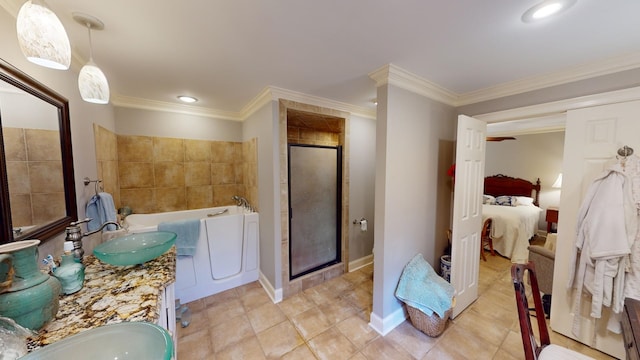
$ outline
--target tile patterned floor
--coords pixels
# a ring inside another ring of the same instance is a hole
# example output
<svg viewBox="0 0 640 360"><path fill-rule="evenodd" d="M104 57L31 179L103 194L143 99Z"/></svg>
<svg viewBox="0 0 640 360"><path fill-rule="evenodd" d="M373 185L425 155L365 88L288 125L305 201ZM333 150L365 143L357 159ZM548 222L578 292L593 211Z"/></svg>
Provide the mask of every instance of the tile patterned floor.
<svg viewBox="0 0 640 360"><path fill-rule="evenodd" d="M372 303L372 265L368 266L307 290L277 304L273 304L260 285L256 282L187 304L193 313L191 325L178 330L178 360L216 359L352 359L356 360L375 359L522 359L523 355L514 297L509 273L510 261L498 256L487 256L487 262L480 261L479 299L454 320L450 321L441 337L432 338L417 330L407 320L383 338L368 326ZM552 333L551 342L579 351L597 359L613 359L608 356L556 333Z"/></svg>

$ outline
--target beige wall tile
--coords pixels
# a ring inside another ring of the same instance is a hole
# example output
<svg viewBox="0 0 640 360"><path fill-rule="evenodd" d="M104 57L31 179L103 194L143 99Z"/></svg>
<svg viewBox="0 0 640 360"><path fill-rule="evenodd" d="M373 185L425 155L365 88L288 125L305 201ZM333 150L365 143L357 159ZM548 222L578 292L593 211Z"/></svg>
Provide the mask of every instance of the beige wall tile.
<svg viewBox="0 0 640 360"><path fill-rule="evenodd" d="M217 163L233 163L235 158L235 146L233 142L213 141L211 144L212 158L212 162Z"/></svg>
<svg viewBox="0 0 640 360"><path fill-rule="evenodd" d="M155 209L156 197L156 193L155 189L122 189L120 194L121 202L121 206L129 206L134 213L152 213L156 212Z"/></svg>
<svg viewBox="0 0 640 360"><path fill-rule="evenodd" d="M140 188L149 188L154 186L153 171L153 164L145 162L124 162L120 161L118 169L121 189Z"/></svg>
<svg viewBox="0 0 640 360"><path fill-rule="evenodd" d="M25 136L27 147L27 157L29 161L35 161L56 160L61 161L60 135L59 131L55 130L25 129Z"/></svg>
<svg viewBox="0 0 640 360"><path fill-rule="evenodd" d="M184 190L185 182L184 162L156 162L154 165L155 187L182 187Z"/></svg>
<svg viewBox="0 0 640 360"><path fill-rule="evenodd" d="M117 141L115 133L112 132L94 123L94 135L96 150L96 158L98 161L117 160Z"/></svg>
<svg viewBox="0 0 640 360"><path fill-rule="evenodd" d="M104 191L110 193L114 195L119 192L118 165L118 161L101 161L101 174L99 174L99 178L103 180Z"/></svg>
<svg viewBox="0 0 640 360"><path fill-rule="evenodd" d="M224 206L233 204L232 196L240 194L238 187L235 185L213 185L213 206Z"/></svg>
<svg viewBox="0 0 640 360"><path fill-rule="evenodd" d="M24 129L18 128L2 127L3 134L3 138L5 150L5 155L6 161L27 161L26 142L24 133Z"/></svg>
<svg viewBox="0 0 640 360"><path fill-rule="evenodd" d="M6 161L6 169L7 173L9 190L11 194L29 194L31 191L31 187L29 177L28 162L24 161Z"/></svg>
<svg viewBox="0 0 640 360"><path fill-rule="evenodd" d="M118 160L122 162L123 161L129 162L136 161L150 161L153 157L153 138L146 136L138 136L118 135L117 138Z"/></svg>
<svg viewBox="0 0 640 360"><path fill-rule="evenodd" d="M185 161L211 161L211 141L200 140L184 139L185 151Z"/></svg>
<svg viewBox="0 0 640 360"><path fill-rule="evenodd" d="M11 194L10 198L11 206L11 216L13 228L14 227L26 226L34 224L32 216L31 197L29 194Z"/></svg>
<svg viewBox="0 0 640 360"><path fill-rule="evenodd" d="M186 196L186 192L184 187L177 187L173 188L157 188L156 191L157 202L156 211L159 212L163 212L183 210L187 209Z"/></svg>
<svg viewBox="0 0 640 360"><path fill-rule="evenodd" d="M211 165L211 177L213 185L232 184L236 183L235 167L233 163L215 163Z"/></svg>
<svg viewBox="0 0 640 360"><path fill-rule="evenodd" d="M32 194L33 218L34 224L39 224L62 218L66 213L66 205L65 203L64 192L59 192L57 193L50 193Z"/></svg>
<svg viewBox="0 0 640 360"><path fill-rule="evenodd" d="M35 162L29 162L29 178L32 193L42 193L59 192L64 193L64 187L62 171L62 163L58 161L39 161Z"/></svg>
<svg viewBox="0 0 640 360"><path fill-rule="evenodd" d="M186 190L187 198L187 205L188 209L195 209L211 207L213 206L213 191L212 186L208 185L209 186L187 186Z"/></svg>
<svg viewBox="0 0 640 360"><path fill-rule="evenodd" d="M211 167L210 163L204 162L186 162L185 165L185 186L190 186L211 185Z"/></svg>
<svg viewBox="0 0 640 360"><path fill-rule="evenodd" d="M182 162L185 159L184 154L184 143L183 139L170 138L154 137L153 140L153 147L154 155L153 159L155 162L164 161Z"/></svg>

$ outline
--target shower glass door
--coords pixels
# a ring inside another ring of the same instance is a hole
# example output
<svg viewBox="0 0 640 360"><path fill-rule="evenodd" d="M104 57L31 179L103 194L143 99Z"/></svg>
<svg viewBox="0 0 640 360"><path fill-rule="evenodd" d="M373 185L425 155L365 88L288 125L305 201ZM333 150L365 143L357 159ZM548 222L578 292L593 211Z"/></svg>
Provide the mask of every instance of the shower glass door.
<svg viewBox="0 0 640 360"><path fill-rule="evenodd" d="M340 262L341 252L341 166L341 147L317 146L311 145L289 144L288 150L289 160L289 220L290 278L292 279L317 270Z"/></svg>

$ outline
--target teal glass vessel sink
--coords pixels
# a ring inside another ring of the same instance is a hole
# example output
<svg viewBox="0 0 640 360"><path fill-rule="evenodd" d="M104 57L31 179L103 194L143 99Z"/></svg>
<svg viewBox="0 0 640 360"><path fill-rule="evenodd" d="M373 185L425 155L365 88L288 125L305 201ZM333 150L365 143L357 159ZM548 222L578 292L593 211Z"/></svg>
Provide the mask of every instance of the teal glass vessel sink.
<svg viewBox="0 0 640 360"><path fill-rule="evenodd" d="M103 360L171 360L173 353L173 343L170 335L165 329L155 324L144 322L123 322L90 329L71 336L36 350L19 359L24 360L68 360L72 359Z"/></svg>
<svg viewBox="0 0 640 360"><path fill-rule="evenodd" d="M101 244L95 247L93 252L96 257L103 262L113 265L127 266L130 265L142 264L158 257L163 254L173 246L177 235L173 232L159 231L130 234L125 236L112 239Z"/></svg>

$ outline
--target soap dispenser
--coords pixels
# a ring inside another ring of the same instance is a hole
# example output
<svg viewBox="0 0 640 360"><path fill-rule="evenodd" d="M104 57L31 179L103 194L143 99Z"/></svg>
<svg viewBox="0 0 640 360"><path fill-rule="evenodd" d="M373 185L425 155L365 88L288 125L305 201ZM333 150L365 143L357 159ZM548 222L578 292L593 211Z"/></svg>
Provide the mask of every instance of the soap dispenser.
<svg viewBox="0 0 640 360"><path fill-rule="evenodd" d="M70 241L64 241L64 253L61 257L61 262L59 267L54 271L54 275L60 282L62 286L62 294L71 294L77 292L83 287L84 277L84 265L76 261L72 252L74 247L73 243Z"/></svg>

